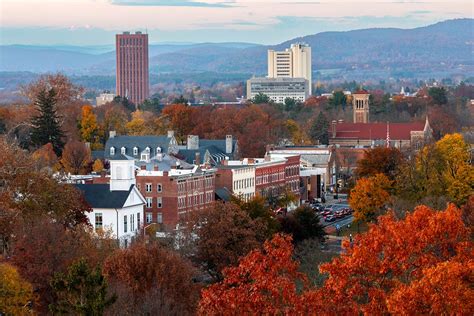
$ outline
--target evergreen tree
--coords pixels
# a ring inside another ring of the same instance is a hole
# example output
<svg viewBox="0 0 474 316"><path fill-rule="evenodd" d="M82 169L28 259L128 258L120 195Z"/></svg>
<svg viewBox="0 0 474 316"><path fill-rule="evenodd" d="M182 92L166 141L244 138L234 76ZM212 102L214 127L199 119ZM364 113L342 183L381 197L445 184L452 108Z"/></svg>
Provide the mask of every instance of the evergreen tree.
<svg viewBox="0 0 474 316"><path fill-rule="evenodd" d="M252 101L255 104L267 104L271 103L271 101L270 97L265 94L261 93L256 94Z"/></svg>
<svg viewBox="0 0 474 316"><path fill-rule="evenodd" d="M107 291L108 285L99 268L92 270L83 258L69 266L67 274L57 273L51 282L51 286L56 296L55 302L49 306L51 311L55 314L95 315L103 315L105 309L115 302L116 296L107 297Z"/></svg>
<svg viewBox="0 0 474 316"><path fill-rule="evenodd" d="M32 118L31 122L33 126L31 134L31 144L35 147L40 147L48 143L51 143L55 152L58 156L61 154L64 143L63 139L64 135L59 122L59 118L56 112L55 106L56 102L56 93L53 88L48 91L43 90L38 93L35 103L39 111L39 115Z"/></svg>
<svg viewBox="0 0 474 316"><path fill-rule="evenodd" d="M320 112L317 118L314 122L310 130L310 135L311 139L315 142L318 140L319 144L323 144L328 145L329 143L329 133L328 135L329 122L325 115L321 112Z"/></svg>

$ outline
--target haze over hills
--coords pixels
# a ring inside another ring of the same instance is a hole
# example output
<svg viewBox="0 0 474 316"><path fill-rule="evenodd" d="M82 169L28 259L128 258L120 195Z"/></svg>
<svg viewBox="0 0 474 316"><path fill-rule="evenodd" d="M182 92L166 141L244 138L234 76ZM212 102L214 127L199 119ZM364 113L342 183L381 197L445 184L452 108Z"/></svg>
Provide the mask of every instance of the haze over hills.
<svg viewBox="0 0 474 316"><path fill-rule="evenodd" d="M408 77L416 75L431 77L445 76L461 74L468 77L474 75L474 19L456 19L442 22L424 27L409 29L385 28L356 30L344 32L325 32L289 40L274 46L266 46L249 43L202 43L194 44L166 43L150 45L150 72L155 73L194 73L199 72L242 73L261 75L266 73L267 48L283 49L295 42L304 42L312 45L313 69L321 78L334 73L343 76L348 73L365 77L369 71L378 77ZM115 51L103 52L108 46L80 47L69 46L49 47L11 45L0 47L0 71L63 72L68 74L103 75L115 75Z"/></svg>

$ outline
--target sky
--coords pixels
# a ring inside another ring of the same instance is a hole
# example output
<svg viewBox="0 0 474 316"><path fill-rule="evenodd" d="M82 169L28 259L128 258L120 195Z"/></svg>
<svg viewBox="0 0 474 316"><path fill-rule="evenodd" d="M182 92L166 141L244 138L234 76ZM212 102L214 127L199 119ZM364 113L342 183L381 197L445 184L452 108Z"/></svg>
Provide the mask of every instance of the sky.
<svg viewBox="0 0 474 316"><path fill-rule="evenodd" d="M449 19L474 17L474 6L472 1L383 0L373 1L329 0L323 1L297 0L110 0L0 0L0 45L16 44L33 45L112 45L114 41L114 34L124 31L139 31L148 32L150 43L169 42L248 42L264 44L276 44L297 37L328 31L344 31L363 28L384 27L412 28L431 24Z"/></svg>

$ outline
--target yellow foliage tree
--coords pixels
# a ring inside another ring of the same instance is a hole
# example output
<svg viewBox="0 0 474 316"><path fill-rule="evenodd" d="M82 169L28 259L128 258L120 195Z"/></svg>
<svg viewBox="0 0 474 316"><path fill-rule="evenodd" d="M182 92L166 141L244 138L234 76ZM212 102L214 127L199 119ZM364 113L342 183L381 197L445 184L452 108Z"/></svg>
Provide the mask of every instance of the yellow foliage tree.
<svg viewBox="0 0 474 316"><path fill-rule="evenodd" d="M298 124L297 122L289 118L286 122L286 127L290 135L292 143L296 145L300 145L309 144L310 142L308 136L304 131Z"/></svg>
<svg viewBox="0 0 474 316"><path fill-rule="evenodd" d="M454 134L448 134L436 143L436 148L439 152L443 161L443 179L446 185L446 191L449 198L459 206L465 203L474 190L474 168L470 162L470 149L468 144L464 140L461 134L456 133Z"/></svg>
<svg viewBox="0 0 474 316"><path fill-rule="evenodd" d="M31 311L29 305L33 302L35 297L33 291L32 285L26 281L22 279L15 267L6 263L0 263L0 312L9 315L22 315L27 314Z"/></svg>
<svg viewBox="0 0 474 316"><path fill-rule="evenodd" d="M138 111L138 110L133 113L132 114L132 120L126 124L126 128L129 135L133 135L137 136L142 135L146 135L152 133L150 126L148 126L147 122L147 118L144 112L142 111Z"/></svg>
<svg viewBox="0 0 474 316"><path fill-rule="evenodd" d="M357 221L369 222L374 221L388 201L390 200L390 195L389 191L392 185L392 181L388 179L385 175L380 173L368 178L363 178L357 181L356 185L351 191L349 199L349 204L355 211L354 216Z"/></svg>
<svg viewBox="0 0 474 316"><path fill-rule="evenodd" d="M93 171L98 173L102 171L103 171L104 167L104 166L101 160L100 159L96 159L94 162L93 167L92 166Z"/></svg>
<svg viewBox="0 0 474 316"><path fill-rule="evenodd" d="M103 132L99 126L97 122L97 118L93 111L92 105L86 105L82 107L82 112L80 124L81 127L80 130L82 140L91 144L91 149L101 149L102 145L100 139L103 134Z"/></svg>

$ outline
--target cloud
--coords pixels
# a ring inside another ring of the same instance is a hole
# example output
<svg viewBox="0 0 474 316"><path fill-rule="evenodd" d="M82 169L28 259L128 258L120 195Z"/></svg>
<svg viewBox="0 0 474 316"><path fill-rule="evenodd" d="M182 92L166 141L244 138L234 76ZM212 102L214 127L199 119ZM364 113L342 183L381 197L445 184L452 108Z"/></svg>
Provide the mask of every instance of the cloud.
<svg viewBox="0 0 474 316"><path fill-rule="evenodd" d="M111 4L115 5L128 6L158 6L189 7L203 7L222 8L231 7L231 4L235 1L206 2L189 0L111 0Z"/></svg>

